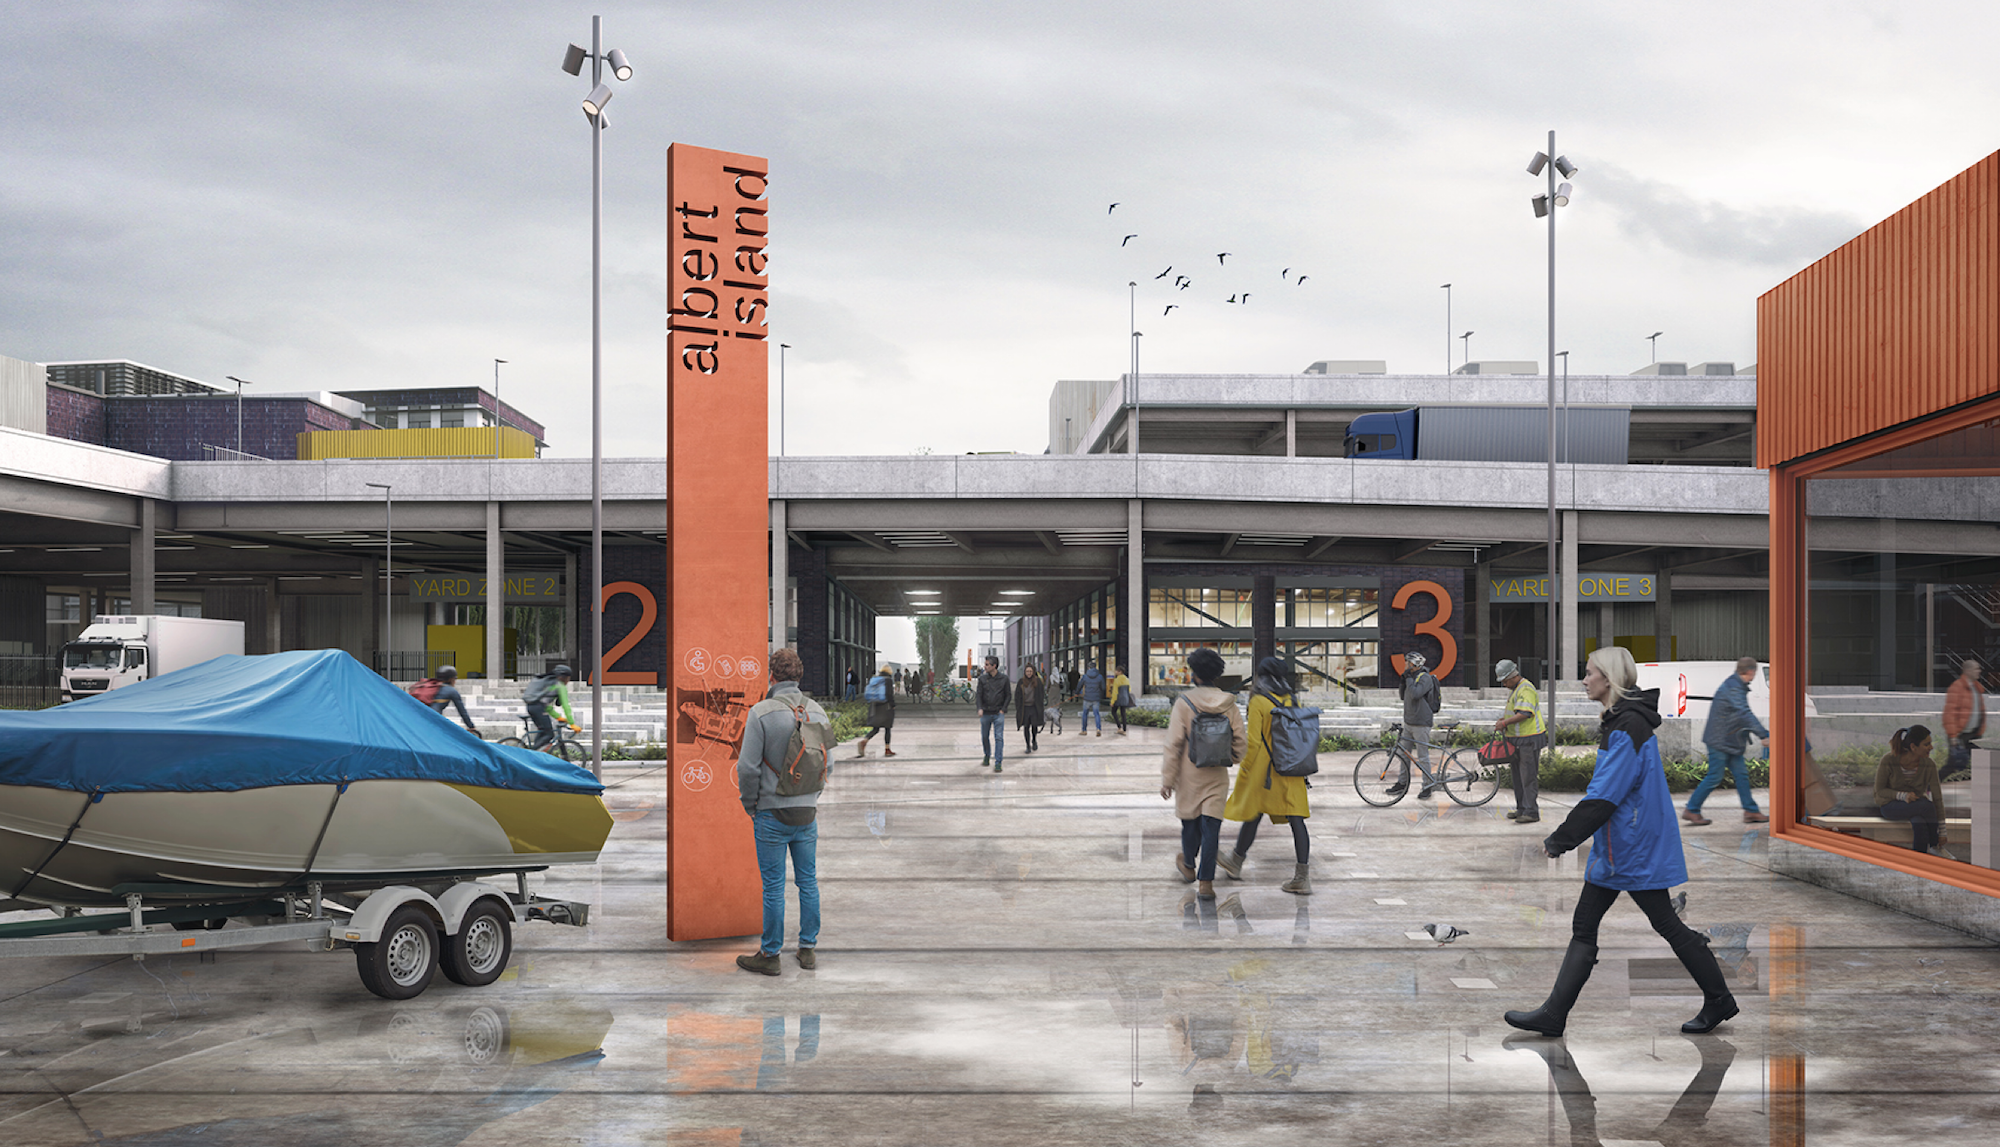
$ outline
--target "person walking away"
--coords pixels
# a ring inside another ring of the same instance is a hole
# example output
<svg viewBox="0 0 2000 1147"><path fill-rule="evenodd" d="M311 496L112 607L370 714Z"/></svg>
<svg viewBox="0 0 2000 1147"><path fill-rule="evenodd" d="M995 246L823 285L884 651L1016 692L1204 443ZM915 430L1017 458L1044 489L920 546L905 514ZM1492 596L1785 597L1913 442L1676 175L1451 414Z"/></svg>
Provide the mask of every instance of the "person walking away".
<svg viewBox="0 0 2000 1147"><path fill-rule="evenodd" d="M1186 663L1196 686L1186 690L1172 707L1162 765L1161 799L1173 799L1182 827L1182 848L1175 858L1176 869L1183 883L1197 882L1197 898L1214 900L1213 882L1229 783L1228 767L1243 758L1247 747L1246 727L1232 695L1217 687L1225 666L1219 652L1200 647L1188 655Z"/></svg>
<svg viewBox="0 0 2000 1147"><path fill-rule="evenodd" d="M1947 690L1942 720L1948 743L1948 756L1943 775L1954 776L1969 770L1971 750L1975 741L1984 734L1986 723L1986 707L1981 685L1982 663L1976 660L1967 660L1962 664L1960 675Z"/></svg>
<svg viewBox="0 0 2000 1147"><path fill-rule="evenodd" d="M1600 921L1622 891L1632 898L1686 969L1705 997L1700 1013L1680 1027L1685 1034L1705 1034L1739 1011L1706 938L1686 926L1674 909L1667 889L1688 879L1682 847L1655 731L1662 721L1657 710L1658 690L1636 690L1637 668L1628 649L1609 645L1589 655L1584 692L1603 707L1595 768L1588 790L1561 825L1543 841L1546 856L1556 858L1590 840L1592 844L1572 922L1572 936L1550 996L1534 1011L1506 1011L1503 1019L1513 1027L1556 1038L1564 1034L1567 1018L1596 962Z"/></svg>
<svg viewBox="0 0 2000 1147"><path fill-rule="evenodd" d="M1003 772L1004 736L1004 722L1010 695L1009 679L1000 671L997 657L988 655L984 663L984 668L975 685L975 699L980 718L981 743L984 756L982 768L990 767L995 773Z"/></svg>
<svg viewBox="0 0 2000 1147"><path fill-rule="evenodd" d="M1435 787L1428 781L1430 760L1431 735L1435 717L1441 706L1441 692L1436 678L1428 672L1427 659L1420 653L1411 652L1405 656L1405 669L1398 686L1404 709L1401 745L1408 757L1414 757L1422 767L1428 779L1419 794L1418 800L1430 799ZM1389 796L1399 796L1408 790L1410 766L1405 758L1398 781L1386 791Z"/></svg>
<svg viewBox="0 0 2000 1147"><path fill-rule="evenodd" d="M816 877L816 805L823 787L834 737L826 713L821 706L799 690L804 664L794 648L782 648L769 656L770 689L748 712L736 768L741 804L752 819L756 854L762 880L762 931L759 952L736 957L739 968L769 976L780 975L785 919L784 882L788 856L797 892L800 918L795 957L801 969L816 968L816 946L821 926L820 900Z"/></svg>
<svg viewBox="0 0 2000 1147"><path fill-rule="evenodd" d="M1295 690L1286 664L1279 657L1266 657L1257 664L1247 716L1247 744L1224 810L1224 819L1241 823L1233 849L1218 859L1218 865L1229 879L1242 880L1242 869L1263 818L1290 827L1295 856L1295 874L1280 887L1285 892L1308 896L1312 892L1308 871L1310 848L1306 822L1309 812L1306 777L1278 774L1273 757L1272 714L1277 706L1293 707Z"/></svg>
<svg viewBox="0 0 2000 1147"><path fill-rule="evenodd" d="M1081 675L1073 661L1066 668L1066 695L1073 699L1080 699L1080 685Z"/></svg>
<svg viewBox="0 0 2000 1147"><path fill-rule="evenodd" d="M1026 753L1034 753L1038 747L1038 734L1043 724L1046 692L1044 680L1031 662L1023 667L1023 675L1015 692L1015 704L1017 725L1021 732Z"/></svg>
<svg viewBox="0 0 2000 1147"><path fill-rule="evenodd" d="M1726 769L1733 778L1746 823L1766 823L1770 818L1760 811L1752 793L1744 753L1747 737L1753 734L1768 746L1769 731L1750 709L1747 689L1760 667L1755 657L1743 657L1737 663L1736 672L1722 682L1714 695L1702 735L1708 753L1709 769L1690 797L1681 818L1695 827L1712 823L1699 812L1706 798L1721 782Z"/></svg>
<svg viewBox="0 0 2000 1147"><path fill-rule="evenodd" d="M455 705L461 721L469 732L478 735L478 731L468 713L462 694L454 687L458 672L454 666L446 665L439 668L436 677L423 679L409 688L410 694L428 707L440 713L447 713L447 705Z"/></svg>
<svg viewBox="0 0 2000 1147"><path fill-rule="evenodd" d="M1089 664L1079 679L1078 685L1082 706L1079 735L1088 733L1090 719L1095 716L1097 724L1097 736L1102 736L1102 705L1106 698L1108 680L1103 672L1094 664Z"/></svg>
<svg viewBox="0 0 2000 1147"><path fill-rule="evenodd" d="M878 731L882 734L884 741L884 757L892 757L896 755L891 747L896 706L891 670L884 665L875 677L871 678L864 692L864 697L869 706L867 717L871 730L858 741L856 757L864 757L869 743Z"/></svg>
<svg viewBox="0 0 2000 1147"><path fill-rule="evenodd" d="M1503 659L1494 666L1495 680L1510 690L1506 711L1494 726L1495 732L1506 736L1515 758L1512 768L1515 809L1507 817L1522 824L1538 823L1539 762L1549 742L1538 691L1520 672L1517 663L1510 659Z"/></svg>
<svg viewBox="0 0 2000 1147"><path fill-rule="evenodd" d="M552 705L558 710L574 732L580 732L572 710L567 688L572 672L569 666L559 664L542 675L533 678L523 690L523 698L527 714L537 731L527 747L539 749L553 742L556 735L550 711Z"/></svg>
<svg viewBox="0 0 2000 1147"><path fill-rule="evenodd" d="M1133 703L1130 683L1124 666L1117 666L1107 688L1107 694L1111 701L1111 709L1119 735L1126 735L1128 731L1127 712Z"/></svg>
<svg viewBox="0 0 2000 1147"><path fill-rule="evenodd" d="M1932 758L1933 738L1930 730L1922 724L1896 730L1891 738L1890 752L1881 759L1876 772L1873 798L1878 807L1878 815L1884 819L1909 821L1912 828L1912 850L1933 853L1941 843L1940 818L1944 804L1939 773Z"/></svg>
<svg viewBox="0 0 2000 1147"><path fill-rule="evenodd" d="M845 686L844 699L851 701L857 698L859 681L856 669L850 666L845 672Z"/></svg>

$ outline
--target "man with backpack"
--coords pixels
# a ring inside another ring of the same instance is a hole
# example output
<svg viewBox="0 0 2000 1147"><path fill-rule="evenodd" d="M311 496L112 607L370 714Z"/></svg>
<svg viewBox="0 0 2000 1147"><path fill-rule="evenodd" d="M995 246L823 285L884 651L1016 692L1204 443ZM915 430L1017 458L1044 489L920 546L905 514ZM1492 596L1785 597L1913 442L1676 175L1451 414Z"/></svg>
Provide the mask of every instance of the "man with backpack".
<svg viewBox="0 0 2000 1147"><path fill-rule="evenodd" d="M868 745L876 733L880 732L884 739L884 757L893 757L897 755L891 748L896 705L890 669L885 664L863 689L863 698L868 704L867 722L871 730L857 742L856 757L865 757Z"/></svg>
<svg viewBox="0 0 2000 1147"><path fill-rule="evenodd" d="M1441 693L1437 679L1427 671L1427 660L1421 653L1411 652L1405 656L1405 670L1398 687L1404 708L1401 747L1420 764L1429 776L1431 734L1435 716L1441 707ZM1404 763L1398 782L1385 791L1388 796L1399 796L1408 790L1409 766ZM1419 800L1429 799L1433 794L1433 786L1427 782L1419 792Z"/></svg>
<svg viewBox="0 0 2000 1147"><path fill-rule="evenodd" d="M455 705L461 720L467 730L478 736L478 731L469 715L461 693L454 686L458 674L455 666L445 665L438 670L436 677L423 679L409 688L409 693L423 704L440 713L446 713L448 705Z"/></svg>
<svg viewBox="0 0 2000 1147"><path fill-rule="evenodd" d="M578 731L566 687L572 672L569 666L559 664L543 674L532 679L523 689L523 698L527 714L537 731L527 747L538 750L554 741L556 734L550 711L552 706L559 710L572 731Z"/></svg>
<svg viewBox="0 0 2000 1147"><path fill-rule="evenodd" d="M1088 665L1078 680L1076 688L1080 696L1082 707L1079 735L1088 735L1090 718L1095 716L1097 724L1096 736L1101 737L1103 720L1102 706L1107 697L1109 680L1101 669L1094 663Z"/></svg>
<svg viewBox="0 0 2000 1147"><path fill-rule="evenodd" d="M739 968L769 976L779 976L784 935L784 882L788 855L798 893L800 921L795 959L802 969L816 968L815 948L821 924L819 892L816 877L816 804L826 780L834 737L825 709L801 692L798 683L803 676L803 663L796 651L786 647L770 654L770 692L748 712L736 770L741 803L752 819L756 853L762 879L762 932L759 952L736 957Z"/></svg>
<svg viewBox="0 0 2000 1147"><path fill-rule="evenodd" d="M980 718L981 743L985 758L981 767L989 767L996 773L1002 772L1005 721L1011 692L1009 679L1000 670L997 656L985 657L984 670L975 683L975 699Z"/></svg>
<svg viewBox="0 0 2000 1147"><path fill-rule="evenodd" d="M1217 687L1225 666L1220 654L1210 648L1196 648L1185 661L1196 686L1184 691L1172 707L1162 765L1161 799L1173 799L1182 828L1182 846L1175 858L1176 871L1183 883L1197 883L1197 898L1212 901L1221 823L1229 787L1229 767L1243 758L1247 743L1246 727L1233 695Z"/></svg>
<svg viewBox="0 0 2000 1147"><path fill-rule="evenodd" d="M1229 879L1242 880L1242 869L1263 817L1288 826L1294 843L1295 873L1281 888L1285 892L1310 896L1307 776L1317 772L1320 710L1297 704L1288 667L1280 657L1265 657L1257 664L1247 718L1249 741L1224 811L1225 819L1242 823L1232 852L1218 859L1218 865Z"/></svg>

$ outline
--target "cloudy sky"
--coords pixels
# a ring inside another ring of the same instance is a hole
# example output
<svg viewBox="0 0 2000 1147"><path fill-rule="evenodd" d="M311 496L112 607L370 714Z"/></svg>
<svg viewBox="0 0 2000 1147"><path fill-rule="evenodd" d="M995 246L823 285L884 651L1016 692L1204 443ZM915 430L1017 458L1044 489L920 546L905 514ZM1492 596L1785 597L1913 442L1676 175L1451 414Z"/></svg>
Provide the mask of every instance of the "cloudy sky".
<svg viewBox="0 0 2000 1147"><path fill-rule="evenodd" d="M607 453L659 454L664 369L664 149L673 140L768 156L773 169L773 342L789 342L789 447L795 454L1044 449L1053 381L1116 376L1127 362L1128 281L1137 279L1146 371L1291 372L1318 358L1383 358L1397 372L1443 369L1448 335L1472 329L1474 358L1543 358L1544 228L1531 216L1525 163L1551 127L1581 171L1561 224L1561 342L1577 372L1625 372L1643 364L1655 329L1662 359L1753 361L1756 295L2000 145L2000 77L1989 61L2000 9L1973 3L1427 3L1417 0L1224 3L746 3L628 3L597 9L637 70L609 107L605 185ZM593 7L566 3L0 3L0 354L41 361L125 357L214 382L235 373L276 391L486 383L499 356L508 399L549 424L554 454L588 454L589 133L577 105L587 85L557 69L565 43L588 40Z"/></svg>

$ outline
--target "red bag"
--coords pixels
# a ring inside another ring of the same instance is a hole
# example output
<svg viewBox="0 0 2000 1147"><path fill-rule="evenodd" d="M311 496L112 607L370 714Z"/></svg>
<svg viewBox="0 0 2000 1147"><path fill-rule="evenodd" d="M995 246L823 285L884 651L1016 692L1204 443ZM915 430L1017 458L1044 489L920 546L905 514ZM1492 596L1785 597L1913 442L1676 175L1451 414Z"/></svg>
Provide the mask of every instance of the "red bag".
<svg viewBox="0 0 2000 1147"><path fill-rule="evenodd" d="M1516 763L1517 753L1512 743L1504 739L1496 738L1478 748L1478 755L1483 764L1490 766L1510 766Z"/></svg>
<svg viewBox="0 0 2000 1147"><path fill-rule="evenodd" d="M427 705L432 703L442 683L434 678L426 678L411 686L408 691L412 697Z"/></svg>

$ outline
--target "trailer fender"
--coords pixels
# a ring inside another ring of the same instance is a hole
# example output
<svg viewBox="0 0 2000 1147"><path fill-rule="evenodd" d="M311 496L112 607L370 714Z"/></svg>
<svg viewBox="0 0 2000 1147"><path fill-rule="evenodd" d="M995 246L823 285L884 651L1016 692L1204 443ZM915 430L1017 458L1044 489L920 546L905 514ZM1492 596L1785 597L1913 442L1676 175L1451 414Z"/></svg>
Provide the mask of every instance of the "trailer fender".
<svg viewBox="0 0 2000 1147"><path fill-rule="evenodd" d="M493 899L508 915L509 921L518 922L520 918L506 892L495 885L474 881L454 884L437 902L442 915L442 930L447 935L456 935L468 910L481 899Z"/></svg>
<svg viewBox="0 0 2000 1147"><path fill-rule="evenodd" d="M351 943L375 943L380 941L382 930L391 914L403 905L414 902L421 904L442 930L446 918L437 901L419 889L408 886L388 886L370 893L344 926L333 929L334 938Z"/></svg>

